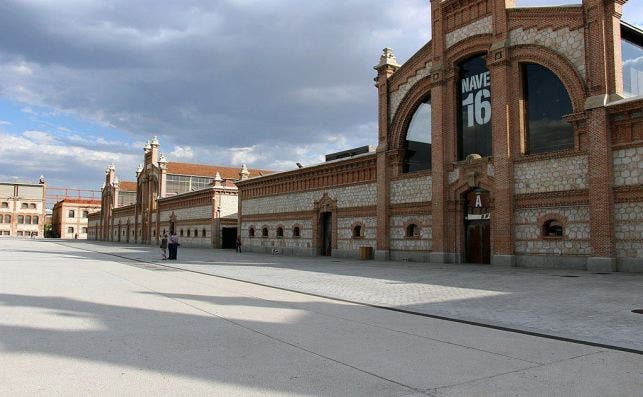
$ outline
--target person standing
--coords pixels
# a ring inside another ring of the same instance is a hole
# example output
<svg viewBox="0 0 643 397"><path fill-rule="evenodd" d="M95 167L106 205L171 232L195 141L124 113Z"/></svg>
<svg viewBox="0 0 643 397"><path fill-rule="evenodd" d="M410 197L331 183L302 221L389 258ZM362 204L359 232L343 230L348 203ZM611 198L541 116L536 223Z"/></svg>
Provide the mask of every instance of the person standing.
<svg viewBox="0 0 643 397"><path fill-rule="evenodd" d="M241 252L241 241L240 236L237 236L236 241L236 252L239 253Z"/></svg>
<svg viewBox="0 0 643 397"><path fill-rule="evenodd" d="M165 260L167 259L167 255L168 239L167 233L164 232L161 241L160 248L162 252L162 259Z"/></svg>
<svg viewBox="0 0 643 397"><path fill-rule="evenodd" d="M177 258L177 254L179 243L178 237L176 234L176 232L172 232L170 237L169 240L168 248L169 252L169 260L176 260Z"/></svg>

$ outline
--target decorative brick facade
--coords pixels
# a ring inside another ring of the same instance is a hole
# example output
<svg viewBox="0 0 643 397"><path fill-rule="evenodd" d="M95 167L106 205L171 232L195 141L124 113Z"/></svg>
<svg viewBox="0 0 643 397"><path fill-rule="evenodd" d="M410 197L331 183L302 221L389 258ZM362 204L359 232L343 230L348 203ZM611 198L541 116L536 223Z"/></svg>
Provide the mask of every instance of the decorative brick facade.
<svg viewBox="0 0 643 397"><path fill-rule="evenodd" d="M620 44L620 13L624 0L584 0L580 6L518 8L507 0L431 0L432 39L401 66L390 49L385 49L376 68L379 112L378 146L375 154L360 158L353 158L239 182L241 200L240 223L245 246L265 250L279 244L288 246L287 238L274 240L271 233L282 225L288 230L296 223L302 226L297 253L358 256L361 247L373 247L376 257L443 262L485 262L523 266L571 267L599 271L621 270L643 271L642 207L643 97L623 99ZM570 111L556 120L545 120L550 129L567 128L570 142L561 148L530 153L526 79L528 65L534 65L552 75L567 94ZM420 104L431 102L430 170L407 173L407 129ZM484 111L476 110L476 123L489 123L491 142L483 154L460 155L463 139L459 134L465 115L471 120L474 111L464 112L464 105L482 107L481 99L489 98ZM485 83L484 92L478 92L476 105L464 98L463 62L481 55L487 71L471 83L478 89ZM247 235L251 225L257 234L264 225L270 230L268 238ZM355 225L363 227L364 237L354 236Z"/></svg>
<svg viewBox="0 0 643 397"><path fill-rule="evenodd" d="M229 167L195 164L168 162L164 155L160 154L158 141L155 136L145 147L144 163L140 165L136 172L137 182L119 182L113 165L107 168L105 182L102 193L101 212L89 217L88 238L127 243L137 243L158 245L163 233L176 232L182 245L188 247L193 246L223 248L233 248L238 234L237 226L238 190L233 180L268 174L272 171L264 170L248 170L244 165L241 169ZM135 200L132 204L124 205L120 198L123 191L134 196ZM183 189L188 191L174 192L173 189Z"/></svg>

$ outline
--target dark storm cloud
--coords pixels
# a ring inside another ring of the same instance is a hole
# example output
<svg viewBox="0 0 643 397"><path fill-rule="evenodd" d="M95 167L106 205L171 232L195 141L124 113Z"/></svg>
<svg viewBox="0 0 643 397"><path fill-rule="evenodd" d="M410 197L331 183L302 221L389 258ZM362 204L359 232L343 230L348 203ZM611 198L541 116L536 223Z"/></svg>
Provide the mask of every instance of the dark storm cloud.
<svg viewBox="0 0 643 397"><path fill-rule="evenodd" d="M137 140L156 132L177 145L247 146L263 142L309 143L326 141L328 132L346 133L376 119L376 99L372 67L377 61L382 47L399 43L398 51L407 57L420 46L427 33L426 18L418 18L418 12L429 13L423 0L403 2L406 8L401 11L365 0L347 1L229 1L56 2L52 4L5 1L0 4L0 51L4 65L23 64L31 73L4 77L3 94L77 112L130 132ZM405 18L416 23L399 28ZM375 142L374 129L369 140L360 144Z"/></svg>

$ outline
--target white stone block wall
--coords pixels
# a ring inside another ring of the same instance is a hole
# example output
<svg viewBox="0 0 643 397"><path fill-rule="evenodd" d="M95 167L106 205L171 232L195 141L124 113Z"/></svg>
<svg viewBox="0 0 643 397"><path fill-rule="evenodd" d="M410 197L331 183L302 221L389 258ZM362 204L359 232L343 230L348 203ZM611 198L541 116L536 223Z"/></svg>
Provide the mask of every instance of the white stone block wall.
<svg viewBox="0 0 643 397"><path fill-rule="evenodd" d="M226 217L231 217L236 218L238 210L238 195L220 195L220 203L219 205L221 212L220 216L223 218Z"/></svg>
<svg viewBox="0 0 643 397"><path fill-rule="evenodd" d="M211 241L212 237L212 223L206 223L194 225L182 225L177 221L176 229L180 245L186 247L211 247L212 245ZM201 234L204 228L206 232L205 237ZM180 233L182 229L183 235L181 238ZM190 230L190 235L188 238L188 230ZM195 230L197 233L196 237L194 234Z"/></svg>
<svg viewBox="0 0 643 397"><path fill-rule="evenodd" d="M554 159L551 159L517 164L514 168L514 188L516 194L534 193L556 191L562 191L580 189L587 189L587 183L588 160L587 156L577 156Z"/></svg>
<svg viewBox="0 0 643 397"><path fill-rule="evenodd" d="M432 197L432 176L420 176L422 177L399 179L401 180L394 180L390 182L390 200L391 204L396 204L431 201Z"/></svg>
<svg viewBox="0 0 643 397"><path fill-rule="evenodd" d="M183 221L187 220L202 219L206 218L211 219L212 217L212 205L207 205L203 206L189 208L184 208L165 210L161 211L161 222L169 222L171 214L174 212L176 216L177 224Z"/></svg>
<svg viewBox="0 0 643 397"><path fill-rule="evenodd" d="M571 31L567 28L560 29L555 31L550 28L540 30L535 28L525 29L520 28L510 31L509 36L511 46L517 45L532 44L543 46L548 48L556 52L566 58L574 67L582 77L585 77L585 59L584 30L583 28Z"/></svg>
<svg viewBox="0 0 643 397"><path fill-rule="evenodd" d="M446 47L448 48L461 41L474 35L490 33L492 32L492 16L490 15L469 24L446 34L445 40L446 42Z"/></svg>
<svg viewBox="0 0 643 397"><path fill-rule="evenodd" d="M337 208L347 208L376 205L377 199L377 185L373 183L329 189L301 192L244 200L242 203L242 215L267 214L276 214L286 212L297 212L314 210L314 202L320 200L326 192L330 198L337 200Z"/></svg>
<svg viewBox="0 0 643 397"><path fill-rule="evenodd" d="M413 251L428 251L432 249L432 215L405 215L403 216L392 216L390 219L390 244L392 250ZM420 227L420 238L406 238L406 225L414 223Z"/></svg>
<svg viewBox="0 0 643 397"><path fill-rule="evenodd" d="M632 148L616 150L613 153L614 186L624 186L643 185L643 147L639 147L637 148Z"/></svg>
<svg viewBox="0 0 643 397"><path fill-rule="evenodd" d="M375 249L376 245L376 233L377 221L376 217L339 217L337 221L337 236L338 240L337 249L348 251L354 251L356 256L358 255L359 248L363 246L368 246ZM357 223L361 224L363 228L362 230L363 238L353 238L353 233L352 226Z"/></svg>
<svg viewBox="0 0 643 397"><path fill-rule="evenodd" d="M516 254L561 255L590 255L591 251L589 223L589 208L584 206L576 207L559 207L520 209L515 211L515 224L514 233ZM558 214L567 219L567 225L563 230L563 238L541 238L541 229L542 225L538 223L538 218L547 214Z"/></svg>
<svg viewBox="0 0 643 397"><path fill-rule="evenodd" d="M637 202L633 203L617 203L615 206L615 232L617 257L626 258L643 258L643 202Z"/></svg>
<svg viewBox="0 0 643 397"><path fill-rule="evenodd" d="M242 222L241 227L240 235L242 239L242 247L255 248L265 247L266 248L294 248L309 249L313 247L312 240L312 222L308 219L301 219L297 220L275 221L254 223L252 222ZM278 226L284 227L284 234L283 238L276 238L276 231ZM293 237L293 229L296 224L300 227L300 238ZM260 236L263 226L267 226L269 233L267 238ZM255 227L255 237L249 237L249 231L250 227Z"/></svg>

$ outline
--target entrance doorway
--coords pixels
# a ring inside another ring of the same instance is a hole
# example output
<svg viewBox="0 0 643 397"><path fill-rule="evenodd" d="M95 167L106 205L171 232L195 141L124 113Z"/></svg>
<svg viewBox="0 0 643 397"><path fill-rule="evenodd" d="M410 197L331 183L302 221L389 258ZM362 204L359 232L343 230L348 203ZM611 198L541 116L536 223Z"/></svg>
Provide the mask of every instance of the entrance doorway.
<svg viewBox="0 0 643 397"><path fill-rule="evenodd" d="M332 249L332 212L323 212L320 216L320 234L321 252L320 252L322 256L330 256Z"/></svg>
<svg viewBox="0 0 643 397"><path fill-rule="evenodd" d="M490 234L490 199L488 191L480 188L476 188L465 194L465 209L464 213L465 233L465 260L468 263L485 264L490 264L491 243Z"/></svg>
<svg viewBox="0 0 643 397"><path fill-rule="evenodd" d="M466 261L469 263L486 264L490 263L490 221L471 221L466 223Z"/></svg>
<svg viewBox="0 0 643 397"><path fill-rule="evenodd" d="M232 249L236 248L237 227L222 227L222 249Z"/></svg>

